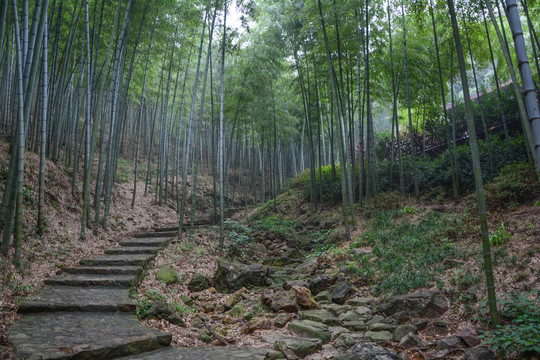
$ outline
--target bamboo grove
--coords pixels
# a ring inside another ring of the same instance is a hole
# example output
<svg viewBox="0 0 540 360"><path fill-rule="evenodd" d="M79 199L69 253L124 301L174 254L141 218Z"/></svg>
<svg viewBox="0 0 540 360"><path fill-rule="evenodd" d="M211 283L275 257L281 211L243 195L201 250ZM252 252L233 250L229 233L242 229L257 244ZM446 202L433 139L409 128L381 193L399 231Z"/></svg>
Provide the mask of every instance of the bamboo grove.
<svg viewBox="0 0 540 360"><path fill-rule="evenodd" d="M370 200L378 191L391 190L417 197L430 183L420 176L422 159L448 153L452 193L456 198L465 191L459 177L458 145L468 144L472 179L478 200L485 265L493 321L497 322L483 183L483 173L477 137L487 144L489 173L493 176L504 164L496 160L494 146L500 138L511 152L512 137L522 133L525 158L538 175L540 167L540 115L537 102L540 43L537 36L539 7L537 1L508 1L364 0L239 0L232 2L217 0L69 0L2 0L0 8L0 131L10 148L9 171L4 183L0 219L4 255L14 241L14 263L21 263L25 151L40 154L38 232L46 231L44 222L46 158L71 170L71 197L81 208L81 237L107 227L119 160L128 159L134 162L132 207L138 191L153 195L156 203L172 206L179 212L180 237L188 223L192 234L199 174L213 179L213 218L221 224L220 248L223 244L223 215L225 206L268 203L276 209L277 196L300 172L308 176L312 211L323 208L328 201L341 204L347 237L355 223L355 208L370 208ZM323 186L323 173L330 173L330 188ZM137 188L137 180L144 181L144 189Z"/></svg>

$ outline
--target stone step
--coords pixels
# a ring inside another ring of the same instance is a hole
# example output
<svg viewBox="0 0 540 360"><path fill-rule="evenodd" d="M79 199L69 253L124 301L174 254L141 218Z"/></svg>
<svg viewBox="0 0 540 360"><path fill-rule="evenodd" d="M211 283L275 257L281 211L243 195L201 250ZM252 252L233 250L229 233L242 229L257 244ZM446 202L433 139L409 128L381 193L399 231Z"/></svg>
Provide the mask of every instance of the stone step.
<svg viewBox="0 0 540 360"><path fill-rule="evenodd" d="M52 286L40 290L30 296L19 305L18 313L24 314L31 313L56 312L64 311L77 312L135 312L135 305L129 296L129 288L100 287L53 286Z"/></svg>
<svg viewBox="0 0 540 360"><path fill-rule="evenodd" d="M53 285L76 286L84 287L95 286L100 286L128 288L135 284L137 276L132 274L124 275L112 275L90 274L64 274L44 280L45 285Z"/></svg>
<svg viewBox="0 0 540 360"><path fill-rule="evenodd" d="M84 259L80 261L80 265L87 266L145 266L157 255L153 254L125 254L123 255L110 255L100 256L89 259Z"/></svg>
<svg viewBox="0 0 540 360"><path fill-rule="evenodd" d="M230 360L235 359L256 360L260 360L282 358L281 353L276 351L263 348L225 346L223 347L202 347L180 348L168 348L154 351L133 356L124 357L118 360L194 360Z"/></svg>
<svg viewBox="0 0 540 360"><path fill-rule="evenodd" d="M132 246L135 247L150 246L163 247L167 245L171 242L172 238L170 237L157 237L155 238L136 238L124 241L123 240L120 244L121 246L130 247Z"/></svg>
<svg viewBox="0 0 540 360"><path fill-rule="evenodd" d="M69 268L64 268L63 272L70 274L96 274L105 275L140 274L143 270L142 266L83 266L79 267Z"/></svg>
<svg viewBox="0 0 540 360"><path fill-rule="evenodd" d="M78 312L74 313L60 313L25 316L13 324L7 333L8 337L14 348L17 358L32 359L110 359L121 356L134 355L159 349L170 344L172 338L170 334L157 331L146 327L139 322L136 316L118 313L101 313Z"/></svg>
<svg viewBox="0 0 540 360"><path fill-rule="evenodd" d="M177 231L168 231L164 232L154 232L137 234L133 237L138 238L144 238L163 237L173 237L177 236Z"/></svg>
<svg viewBox="0 0 540 360"><path fill-rule="evenodd" d="M149 246L130 246L126 247L122 246L117 248L107 249L105 250L105 254L156 254L162 249L161 247Z"/></svg>

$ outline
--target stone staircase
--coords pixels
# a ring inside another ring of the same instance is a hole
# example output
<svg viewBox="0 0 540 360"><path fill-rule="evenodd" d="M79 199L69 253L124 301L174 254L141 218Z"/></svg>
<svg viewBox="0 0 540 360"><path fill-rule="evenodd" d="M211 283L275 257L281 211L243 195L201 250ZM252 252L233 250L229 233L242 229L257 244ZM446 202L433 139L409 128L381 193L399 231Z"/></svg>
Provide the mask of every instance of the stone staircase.
<svg viewBox="0 0 540 360"><path fill-rule="evenodd" d="M106 250L105 255L79 261L81 266L63 269L63 274L45 280L46 286L21 303L18 311L22 316L8 331L9 338L15 349L17 358L30 359L109 359L122 356L139 354L160 349L171 344L171 335L148 328L141 324L135 314L135 304L129 296L130 289L136 287L142 279L144 270L155 257L158 252L169 243L176 233L169 231L156 231L122 242L119 247Z"/></svg>
<svg viewBox="0 0 540 360"><path fill-rule="evenodd" d="M33 294L20 304L18 312L22 317L10 327L7 334L14 347L17 358L24 359L132 359L219 360L238 359L261 360L279 357L280 353L272 350L240 347L170 348L171 334L148 328L140 323L135 313L135 305L128 292L139 284L146 268L160 250L165 248L177 233L173 227L139 235L130 240L121 242L119 247L106 250L105 255L81 260L79 267L65 268L61 274L45 281L45 287Z"/></svg>

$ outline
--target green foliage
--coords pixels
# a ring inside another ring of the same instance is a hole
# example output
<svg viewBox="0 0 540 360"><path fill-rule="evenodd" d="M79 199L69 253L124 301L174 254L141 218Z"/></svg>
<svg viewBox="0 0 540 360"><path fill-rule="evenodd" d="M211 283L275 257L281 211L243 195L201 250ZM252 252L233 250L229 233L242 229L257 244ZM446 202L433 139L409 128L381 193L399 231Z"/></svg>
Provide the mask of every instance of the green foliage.
<svg viewBox="0 0 540 360"><path fill-rule="evenodd" d="M173 309L181 315L195 312L195 309L182 303L173 301L169 301L168 296L160 291L154 289L150 289L144 293L144 294L141 298L136 300L136 315L140 318L144 318L150 308L155 301L162 301L167 303L167 305Z"/></svg>
<svg viewBox="0 0 540 360"><path fill-rule="evenodd" d="M254 224L254 229L260 231L264 232L269 235L283 239L290 238L293 233L295 229L296 223L295 221L283 216L279 214L275 214L270 216L263 218Z"/></svg>
<svg viewBox="0 0 540 360"><path fill-rule="evenodd" d="M355 261L349 264L349 269L367 283L376 284L374 288L377 293L390 293L395 294L404 293L418 288L429 287L434 284L439 274L445 271L443 260L448 259L463 258L467 253L459 248L454 242L459 235L459 229L456 229L457 218L448 218L452 215L429 211L422 216L418 224L413 224L401 209L393 211L380 211L371 219L361 237L351 244L351 248L369 246L373 248L373 254L355 254L351 250L351 255Z"/></svg>
<svg viewBox="0 0 540 360"><path fill-rule="evenodd" d="M496 327L492 330L485 333L481 336L485 342L502 356L507 357L513 355L517 355L525 357L536 356L540 355L540 302L538 289L529 293L512 293L505 299L499 301L502 310L501 315L502 319L505 323Z"/></svg>
<svg viewBox="0 0 540 360"><path fill-rule="evenodd" d="M322 230L318 232L317 236L313 241L313 247L312 251L314 255L315 256L319 256L328 251L334 248L335 248L335 244L330 241L329 236L332 232L334 230Z"/></svg>
<svg viewBox="0 0 540 360"><path fill-rule="evenodd" d="M319 191L319 182L321 182L321 186L323 201L328 203L336 201L341 201L341 177L340 164L335 164L335 180L334 178L331 165L324 166L320 169L321 173L320 175L318 167L315 172L317 192ZM297 178L293 185L301 188L306 199L309 199L311 195L311 183L310 170L308 169Z"/></svg>
<svg viewBox="0 0 540 360"><path fill-rule="evenodd" d="M540 193L540 187L529 166L523 162L508 165L501 169L498 176L491 182L485 186L487 203L490 208L497 208L512 207L513 204L529 200Z"/></svg>
<svg viewBox="0 0 540 360"><path fill-rule="evenodd" d="M507 242L507 241L511 239L512 235L509 231L506 230L504 222L501 222L498 228L490 234L489 239L490 242L492 246L499 246Z"/></svg>
<svg viewBox="0 0 540 360"><path fill-rule="evenodd" d="M253 239L251 235L251 229L245 225L239 222L230 219L224 220L224 228L227 233L226 235L229 241L227 243L225 247L225 251L229 257L233 257L237 256L240 257L244 256L247 246Z"/></svg>

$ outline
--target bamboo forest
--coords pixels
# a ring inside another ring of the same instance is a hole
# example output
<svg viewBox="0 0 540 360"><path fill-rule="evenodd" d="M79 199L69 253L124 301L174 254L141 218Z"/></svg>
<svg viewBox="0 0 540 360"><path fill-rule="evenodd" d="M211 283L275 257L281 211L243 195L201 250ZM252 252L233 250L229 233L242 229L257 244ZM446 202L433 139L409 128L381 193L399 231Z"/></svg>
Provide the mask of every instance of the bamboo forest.
<svg viewBox="0 0 540 360"><path fill-rule="evenodd" d="M221 360L233 359L438 360L540 359L540 0L0 0L0 359L112 359Z"/></svg>

